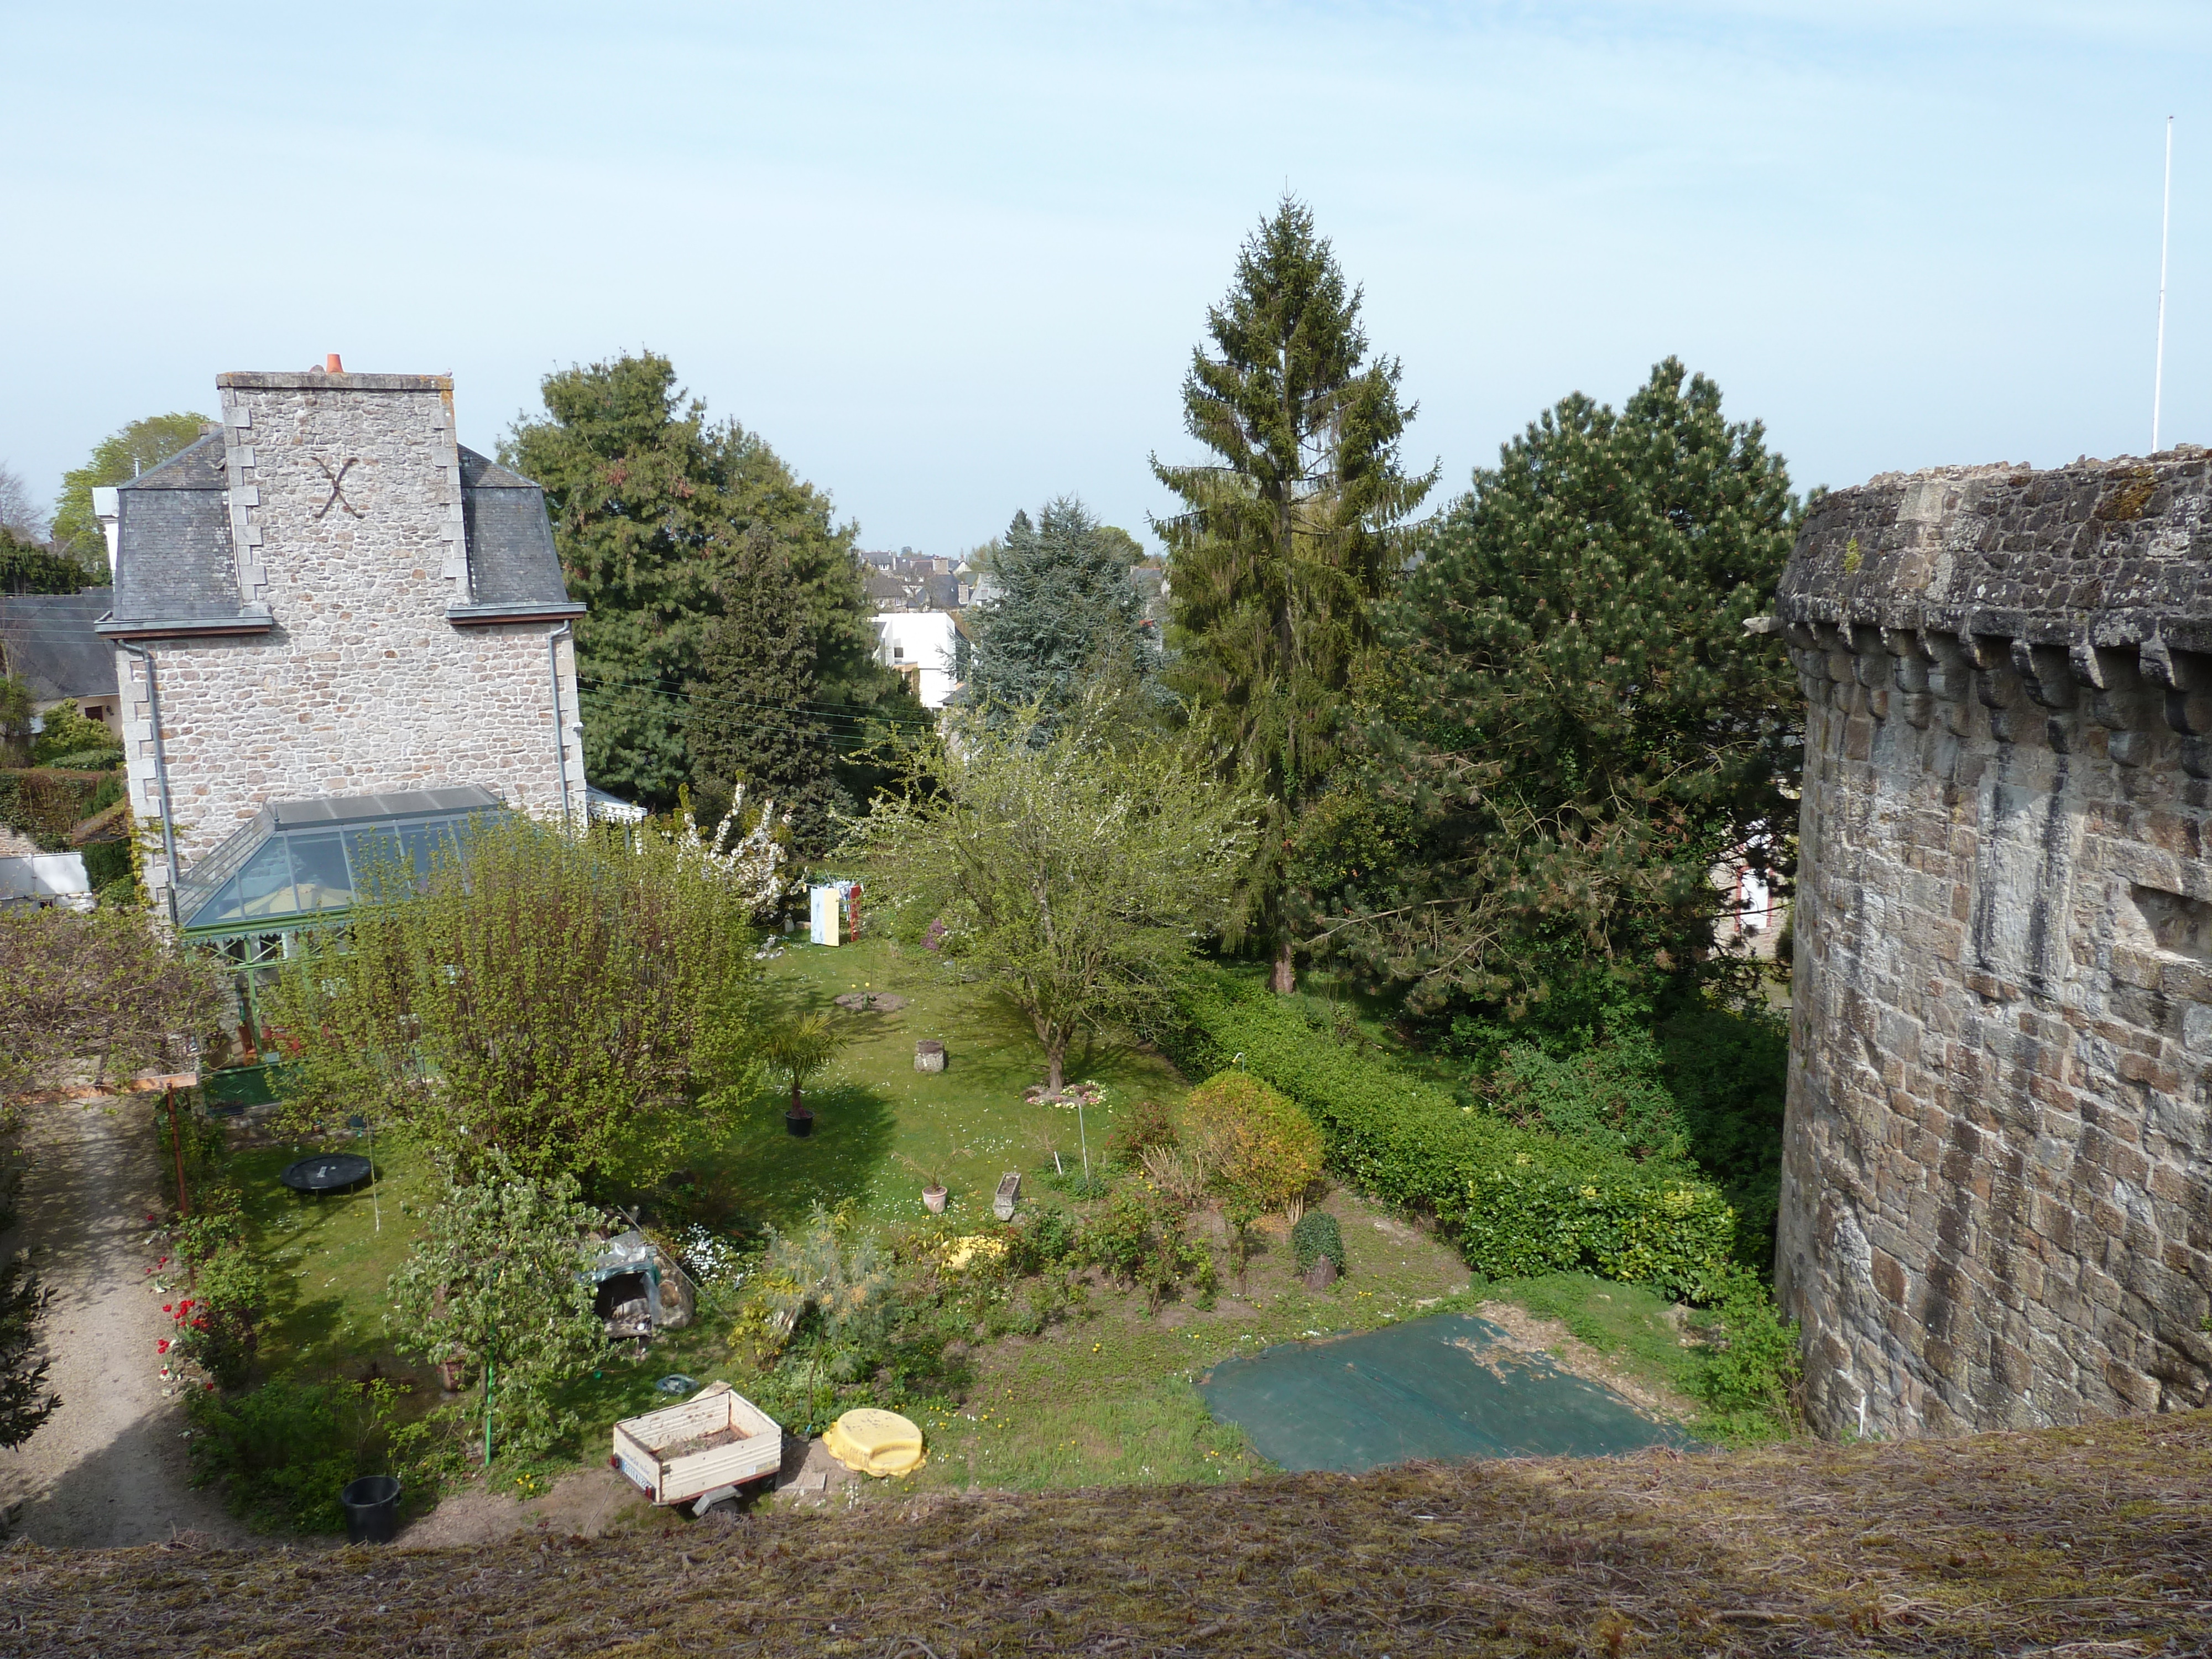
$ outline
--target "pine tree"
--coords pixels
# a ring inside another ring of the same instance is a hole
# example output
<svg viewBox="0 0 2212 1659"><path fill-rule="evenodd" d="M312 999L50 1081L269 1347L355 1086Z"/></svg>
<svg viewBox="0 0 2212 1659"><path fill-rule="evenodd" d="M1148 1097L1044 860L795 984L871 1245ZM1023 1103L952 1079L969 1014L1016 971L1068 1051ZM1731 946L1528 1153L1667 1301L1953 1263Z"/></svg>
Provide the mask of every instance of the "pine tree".
<svg viewBox="0 0 2212 1659"><path fill-rule="evenodd" d="M814 648L787 561L774 551L756 548L741 556L720 581L721 616L705 633L686 728L697 787L697 820L706 834L720 823L738 785L746 786L751 807L772 802L790 818L794 849L802 856L818 856L834 837L831 813L853 804L835 775L837 752L818 696Z"/></svg>
<svg viewBox="0 0 2212 1659"><path fill-rule="evenodd" d="M1286 908L1289 856L1298 817L1322 789L1336 757L1344 691L1373 637L1372 607L1391 587L1403 561L1398 524L1420 503L1437 475L1407 476L1398 463L1398 443L1415 410L1400 404L1398 360L1369 356L1358 289L1351 289L1304 204L1287 197L1243 247L1230 294L1207 314L1216 357L1197 349L1183 389L1186 428L1219 459L1197 466L1152 463L1157 477L1183 500L1183 512L1155 526L1169 547L1176 684L1193 705L1200 732L1257 787L1267 806L1260 848L1224 937L1232 948L1249 939L1271 954L1278 991L1293 989L1296 946Z"/></svg>
<svg viewBox="0 0 2212 1659"><path fill-rule="evenodd" d="M670 360L649 352L550 374L541 382L549 419L519 422L501 447L501 460L544 485L570 595L592 607L576 627L580 688L585 694L586 773L593 781L665 809L692 775L683 689L698 678L700 654L731 586L726 578L746 549L762 541L782 556L811 650L817 696L825 702L865 708L891 691L895 679L873 665L874 634L854 546L857 526L835 524L830 497L794 477L763 440L732 421L708 422L703 402L684 397Z"/></svg>
<svg viewBox="0 0 2212 1659"><path fill-rule="evenodd" d="M1140 598L1128 574L1141 550L1126 532L1097 523L1076 497L1061 497L1045 505L1035 523L1019 510L990 556L995 595L977 610L969 678L969 697L1002 720L1036 703L1046 717L1034 727L1041 736L1054 727L1054 715L1076 701L1087 678L1140 677L1151 667L1151 653L1145 641Z"/></svg>
<svg viewBox="0 0 2212 1659"><path fill-rule="evenodd" d="M1331 826L1358 854L1308 843L1308 857L1346 872L1322 928L1377 980L1408 985L1415 1009L1486 1003L1512 1014L1540 1002L1598 1006L1650 992L1656 976L1686 971L1708 951L1720 902L1710 872L1731 856L1785 876L1799 754L1799 699L1784 653L1741 625L1769 607L1798 520L1784 460L1765 448L1761 426L1725 422L1717 386L1668 358L1619 412L1576 393L1531 424L1452 506L1383 623L1392 646L1393 717Z"/></svg>

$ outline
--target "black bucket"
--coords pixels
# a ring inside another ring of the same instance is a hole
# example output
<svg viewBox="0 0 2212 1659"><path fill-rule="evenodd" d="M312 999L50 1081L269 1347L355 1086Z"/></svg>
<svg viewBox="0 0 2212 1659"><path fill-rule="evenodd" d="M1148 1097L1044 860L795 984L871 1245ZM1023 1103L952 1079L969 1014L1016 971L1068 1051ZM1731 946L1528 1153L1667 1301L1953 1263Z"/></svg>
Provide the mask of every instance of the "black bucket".
<svg viewBox="0 0 2212 1659"><path fill-rule="evenodd" d="M391 1541L396 1531L402 1486L396 1478L387 1475L368 1475L355 1480L343 1489L339 1499L345 1512L348 1539L351 1543L380 1543Z"/></svg>

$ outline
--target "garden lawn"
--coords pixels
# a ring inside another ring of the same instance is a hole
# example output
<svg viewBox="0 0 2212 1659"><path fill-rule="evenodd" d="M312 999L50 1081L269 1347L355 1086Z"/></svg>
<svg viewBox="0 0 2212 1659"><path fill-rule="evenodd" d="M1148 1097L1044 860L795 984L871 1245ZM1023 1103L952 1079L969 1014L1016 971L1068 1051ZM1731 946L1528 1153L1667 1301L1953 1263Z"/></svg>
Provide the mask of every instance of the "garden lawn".
<svg viewBox="0 0 2212 1659"><path fill-rule="evenodd" d="M1656 1295L1572 1273L1507 1285L1475 1284L1455 1250L1346 1191L1324 1204L1340 1221L1347 1258L1346 1278L1318 1293L1298 1284L1282 1218L1263 1219L1243 1294L1218 1215L1200 1214L1221 1266L1221 1288L1211 1309L1189 1288L1158 1310L1089 1273L1079 1306L1036 1337L975 1335L969 1358L977 1382L963 1401L921 1412L930 1456L914 1476L868 1486L871 1498L931 1488L1040 1488L1235 1481L1265 1469L1238 1430L1211 1419L1193 1382L1229 1355L1502 1299L1551 1319L1658 1392L1678 1394L1698 1363ZM984 1224L1000 1175L1023 1172L1023 1203L1077 1206L1038 1182L1056 1149L1071 1173L1082 1166L1075 1113L1024 1101L1023 1091L1042 1079L1038 1045L1025 1019L985 984L965 980L921 950L872 939L840 948L789 946L769 966L769 996L790 1006L823 1006L846 991L889 992L908 1000L897 1012L836 1012L858 1038L808 1096L816 1129L804 1140L785 1133L783 1090L765 1090L739 1126L696 1147L687 1175L737 1226L797 1226L814 1203L853 1205L864 1224L912 1220L922 1216L921 1168L951 1187L950 1214ZM230 1164L258 1245L279 1288L257 1356L263 1373L315 1380L369 1371L416 1379L410 1415L441 1399L428 1373L397 1356L383 1322L387 1282L416 1235L434 1179L421 1152L398 1137L378 1145L379 1189L318 1200L296 1198L276 1177L304 1149L286 1145L238 1152ZM704 1310L692 1329L664 1334L641 1358L621 1343L567 1397L586 1422L573 1455L597 1463L611 1423L669 1402L653 1386L670 1373L747 1386L727 1347L726 1315ZM1179 1109L1189 1085L1158 1054L1127 1045L1072 1054L1068 1076L1105 1084L1108 1100L1086 1115L1093 1165L1099 1165L1117 1113L1147 1097ZM941 1074L913 1070L915 1042L942 1040L950 1060ZM555 1471L505 1466L494 1482L532 1492Z"/></svg>
<svg viewBox="0 0 2212 1659"><path fill-rule="evenodd" d="M372 1359L387 1374L412 1370L411 1363L398 1360L383 1322L387 1283L421 1229L421 1212L435 1188L434 1178L422 1153L396 1136L376 1146L377 1188L313 1199L295 1194L277 1180L283 1167L313 1150L366 1151L362 1139L332 1138L316 1149L285 1143L233 1152L226 1175L240 1188L253 1247L276 1281L270 1313L261 1327L256 1358L263 1373L319 1380L340 1373L357 1378Z"/></svg>
<svg viewBox="0 0 2212 1659"><path fill-rule="evenodd" d="M695 1174L727 1194L738 1220L787 1229L803 1222L815 1201L833 1208L849 1201L870 1221L911 1220L923 1215L924 1171L950 1188L949 1214L988 1221L994 1189L1005 1172L1022 1171L1027 1194L1056 1149L1067 1170L1080 1170L1082 1130L1097 1164L1116 1113L1146 1097L1178 1107L1188 1087L1164 1058L1129 1045L1100 1045L1069 1054L1069 1080L1096 1079L1109 1089L1105 1107L1085 1113L1024 1102L1024 1090L1043 1080L1042 1053L1029 1021L987 984L963 979L930 952L882 939L838 946L789 945L769 967L769 996L796 1008L825 1007L845 992L888 992L909 1000L897 1012L831 1011L859 1039L806 1095L816 1118L810 1138L787 1135L782 1116L788 1090L768 1089L738 1128L694 1154ZM945 1042L949 1062L941 1073L914 1070L915 1042L927 1038Z"/></svg>

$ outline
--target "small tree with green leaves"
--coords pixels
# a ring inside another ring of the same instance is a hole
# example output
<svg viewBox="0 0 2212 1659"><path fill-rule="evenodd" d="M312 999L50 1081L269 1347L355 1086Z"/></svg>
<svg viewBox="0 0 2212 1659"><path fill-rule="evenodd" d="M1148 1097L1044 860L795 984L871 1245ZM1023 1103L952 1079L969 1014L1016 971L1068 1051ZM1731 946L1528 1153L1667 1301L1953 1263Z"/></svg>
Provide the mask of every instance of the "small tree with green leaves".
<svg viewBox="0 0 2212 1659"><path fill-rule="evenodd" d="M390 1326L400 1349L435 1363L463 1359L477 1373L488 1448L502 1445L520 1455L541 1455L580 1424L574 1413L557 1405L559 1390L591 1370L605 1349L605 1326L593 1312L593 1290L581 1276L592 1254L587 1236L600 1224L597 1213L580 1202L575 1181L565 1176L534 1180L496 1148L484 1155L475 1182L451 1185L428 1218L427 1230L391 1283Z"/></svg>
<svg viewBox="0 0 2212 1659"><path fill-rule="evenodd" d="M310 1122L371 1107L404 1123L458 1179L471 1180L495 1152L533 1179L565 1172L588 1184L617 1178L647 1183L668 1170L703 1122L728 1121L748 1092L759 967L752 959L749 894L693 842L653 834L576 838L520 818L478 826L460 863L434 870L420 888L397 872L349 917L343 936L326 936L289 963L270 1005L297 1115Z"/></svg>
<svg viewBox="0 0 2212 1659"><path fill-rule="evenodd" d="M52 548L84 568L87 581L106 580L106 538L94 509L93 489L127 483L198 441L208 417L191 412L174 412L134 420L99 442L85 464L65 471L52 523Z"/></svg>
<svg viewBox="0 0 2212 1659"><path fill-rule="evenodd" d="M1138 1023L1162 1009L1196 939L1216 926L1252 838L1249 803L1189 748L1150 738L1111 702L1093 699L1079 705L1056 731L1043 736L1037 709L1001 732L973 720L909 750L903 792L880 796L849 843L896 909L943 923L938 948L987 975L1030 1019L1044 1052L1048 1091L1060 1091L1071 1042Z"/></svg>

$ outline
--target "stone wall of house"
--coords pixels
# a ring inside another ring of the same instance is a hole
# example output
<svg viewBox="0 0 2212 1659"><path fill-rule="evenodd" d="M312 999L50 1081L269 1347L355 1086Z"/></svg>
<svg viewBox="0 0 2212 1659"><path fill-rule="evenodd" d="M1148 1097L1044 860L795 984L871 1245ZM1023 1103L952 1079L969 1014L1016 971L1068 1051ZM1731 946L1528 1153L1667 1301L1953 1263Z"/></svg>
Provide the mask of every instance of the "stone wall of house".
<svg viewBox="0 0 2212 1659"><path fill-rule="evenodd" d="M233 538L242 607L265 608L276 623L270 634L155 641L167 763L176 794L176 841L185 868L274 799L483 784L524 811L556 817L562 810L550 622L462 628L447 618L447 605L468 602L460 476L450 380L430 376L237 374L219 380ZM149 823L161 813L143 665L118 649L132 806ZM572 645L558 643L558 740L565 751L569 811L584 815L584 776ZM148 880L159 896L167 880L155 836L149 836Z"/></svg>
<svg viewBox="0 0 2212 1659"><path fill-rule="evenodd" d="M1778 1294L1805 1328L1809 1414L1826 1432L1948 1433L2202 1405L2212 1383L2212 454L2188 449L2141 461L1889 474L1820 502L1795 550L1777 605L1808 701Z"/></svg>

